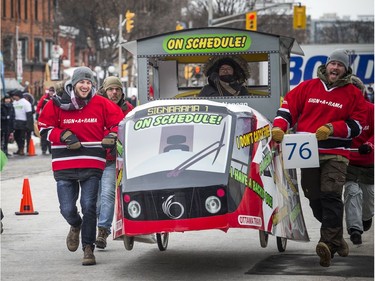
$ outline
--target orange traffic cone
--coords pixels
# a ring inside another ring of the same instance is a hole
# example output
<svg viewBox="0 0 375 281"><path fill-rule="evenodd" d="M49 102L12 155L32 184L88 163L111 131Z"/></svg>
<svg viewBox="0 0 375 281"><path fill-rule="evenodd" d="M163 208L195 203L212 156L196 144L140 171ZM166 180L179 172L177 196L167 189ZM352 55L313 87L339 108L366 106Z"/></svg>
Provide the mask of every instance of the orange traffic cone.
<svg viewBox="0 0 375 281"><path fill-rule="evenodd" d="M28 156L36 156L34 143L32 138L30 138L30 140L28 150Z"/></svg>
<svg viewBox="0 0 375 281"><path fill-rule="evenodd" d="M28 178L25 178L23 184L22 196L20 208L20 212L15 212L16 215L35 215L39 214L38 212L34 211L32 199L29 182Z"/></svg>

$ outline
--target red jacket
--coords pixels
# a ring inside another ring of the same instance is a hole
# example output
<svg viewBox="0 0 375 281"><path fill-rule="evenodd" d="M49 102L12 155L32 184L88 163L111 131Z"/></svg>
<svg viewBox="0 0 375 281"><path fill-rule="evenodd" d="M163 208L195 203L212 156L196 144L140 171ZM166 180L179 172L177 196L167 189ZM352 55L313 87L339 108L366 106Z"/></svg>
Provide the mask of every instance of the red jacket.
<svg viewBox="0 0 375 281"><path fill-rule="evenodd" d="M372 147L371 153L367 154L360 154L357 152L350 152L350 164L358 166L373 166L374 162L374 104L370 103L371 102L366 101L366 105L368 109L367 114L367 123L362 132L360 136L353 139L352 148L359 148L362 144L366 144Z"/></svg>
<svg viewBox="0 0 375 281"><path fill-rule="evenodd" d="M344 156L349 158L349 150L351 143L351 139L359 135L367 120L367 108L365 104L365 100L360 90L351 84L346 84L345 86L328 89L324 83L318 77L301 83L286 95L281 107L278 111L273 123L274 127L279 127L285 131L296 125L296 133L303 132L315 133L318 128L328 123L333 124L333 135L326 140L318 142L319 154L335 154Z"/></svg>
<svg viewBox="0 0 375 281"><path fill-rule="evenodd" d="M72 131L81 142L101 142L107 132L117 132L118 124L123 118L123 114L120 108L115 104L109 100L99 95L94 95L88 103L82 108L78 110L63 110L52 102L47 103L42 112L38 120L38 126L42 134L47 133L47 140L51 141L52 149L52 167L53 171L81 168L95 168L104 170L106 161L105 158L105 151L100 145L87 147L83 147L77 150L70 150L66 148L66 144L60 142L60 137L62 132L66 130Z"/></svg>
<svg viewBox="0 0 375 281"><path fill-rule="evenodd" d="M46 103L45 100L46 99L48 98L48 100L50 99L49 96L48 92L47 94L44 94L40 99L37 105L36 110L36 114L40 115L41 111Z"/></svg>

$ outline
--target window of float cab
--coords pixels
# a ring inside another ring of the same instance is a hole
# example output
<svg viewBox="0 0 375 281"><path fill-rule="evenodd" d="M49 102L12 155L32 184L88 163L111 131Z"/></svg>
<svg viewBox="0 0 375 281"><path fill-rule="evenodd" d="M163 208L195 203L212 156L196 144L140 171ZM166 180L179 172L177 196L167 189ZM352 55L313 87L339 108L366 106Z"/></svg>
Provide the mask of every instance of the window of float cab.
<svg viewBox="0 0 375 281"><path fill-rule="evenodd" d="M204 56L174 56L154 57L148 59L148 79L149 99L193 98L197 98L200 91L208 82L207 78L204 74L205 65L208 59L215 55L206 55ZM270 62L268 53L264 53L248 54L237 54L247 61L250 76L245 83L249 96L240 97L236 96L236 99L255 97L271 97L271 91ZM213 97L213 99L221 99L229 97Z"/></svg>

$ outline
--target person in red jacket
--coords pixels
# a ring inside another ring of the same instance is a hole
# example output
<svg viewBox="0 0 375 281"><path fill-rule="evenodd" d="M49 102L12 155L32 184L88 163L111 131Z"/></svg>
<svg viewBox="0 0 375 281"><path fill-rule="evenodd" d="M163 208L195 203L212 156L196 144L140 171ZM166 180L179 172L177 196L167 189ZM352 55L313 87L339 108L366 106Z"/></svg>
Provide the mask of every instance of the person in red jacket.
<svg viewBox="0 0 375 281"><path fill-rule="evenodd" d="M116 149L107 149L106 165L100 183L97 206L98 228L98 233L95 244L99 248L104 249L107 245L107 238L111 232L112 223L114 214L115 195L116 183ZM134 108L125 98L121 81L118 77L110 76L103 81L103 84L99 92L105 97L109 99L121 109L124 117Z"/></svg>
<svg viewBox="0 0 375 281"><path fill-rule="evenodd" d="M49 101L52 99L53 95L55 95L55 88L52 86L46 90L45 95L42 96L37 105L36 110L36 120L38 120L39 116L41 113L44 107L47 103ZM41 144L42 154L45 155L46 155L47 149L50 154L51 154L51 145L49 141L47 141L46 137L47 137L45 133L42 137L41 135Z"/></svg>
<svg viewBox="0 0 375 281"><path fill-rule="evenodd" d="M82 265L95 265L96 261L93 252L95 247L96 229L96 206L100 180L106 163L106 149L116 147L118 124L122 119L123 114L120 108L112 102L97 94L93 85L95 76L89 67L79 67L73 72L72 79L64 83L64 91L59 95L55 95L45 106L38 119L38 125L41 135L46 135L52 146L52 167L57 186L57 191L61 214L71 227L66 240L68 250L73 252L78 249L80 232L82 232L81 239L84 255ZM76 203L79 197L79 191L82 217L78 211Z"/></svg>
<svg viewBox="0 0 375 281"><path fill-rule="evenodd" d="M360 135L366 122L367 110L361 91L352 84L350 79L352 71L349 64L349 56L346 51L338 49L331 53L325 65L319 66L316 78L301 83L287 94L273 122L272 139L276 142L281 142L285 132L294 127L297 133L315 133L318 143L320 168L301 168L301 185L305 195L308 199L314 216L321 224L319 242L316 247L316 252L320 259L320 265L326 267L330 266L333 257L336 252L341 256L348 256L349 248L343 237L343 219L344 205L342 199L342 194L350 152L351 139Z"/></svg>
<svg viewBox="0 0 375 281"><path fill-rule="evenodd" d="M367 123L359 137L354 138L351 147L356 150L350 153L350 161L347 172L344 194L344 199L347 231L353 244L362 244L362 232L370 229L372 224L372 220L374 213L374 105L368 101L365 102L368 109L367 114ZM366 89L360 78L352 76L352 83L358 87L365 95Z"/></svg>

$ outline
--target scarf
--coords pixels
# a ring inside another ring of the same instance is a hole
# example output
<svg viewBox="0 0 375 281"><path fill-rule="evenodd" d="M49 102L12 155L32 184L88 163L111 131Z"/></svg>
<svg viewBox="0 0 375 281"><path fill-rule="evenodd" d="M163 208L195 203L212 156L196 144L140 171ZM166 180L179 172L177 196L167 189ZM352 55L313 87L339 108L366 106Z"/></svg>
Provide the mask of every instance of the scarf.
<svg viewBox="0 0 375 281"><path fill-rule="evenodd" d="M78 110L82 109L82 108L88 104L90 100L94 97L95 93L95 88L93 87L90 92L87 98L83 99L76 96L74 92L73 88L70 84L65 87L65 90L61 96L55 94L52 98L54 104L63 110L67 111Z"/></svg>

